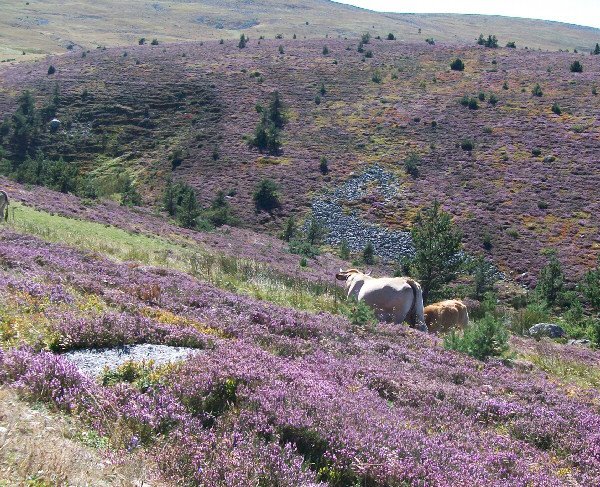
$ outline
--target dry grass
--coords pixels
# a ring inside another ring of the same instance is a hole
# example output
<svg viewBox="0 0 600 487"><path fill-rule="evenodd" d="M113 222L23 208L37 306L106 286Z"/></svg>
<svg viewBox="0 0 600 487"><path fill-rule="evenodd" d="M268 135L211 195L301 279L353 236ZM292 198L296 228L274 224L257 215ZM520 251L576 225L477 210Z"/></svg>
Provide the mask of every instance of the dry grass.
<svg viewBox="0 0 600 487"><path fill-rule="evenodd" d="M82 438L81 429L68 418L49 412L42 408L35 408L21 401L14 392L5 388L0 388L0 486L23 486L34 487L57 486L156 486L165 484L154 480L149 468L142 458L130 455L117 462L108 459L98 450L87 445L75 438Z"/></svg>
<svg viewBox="0 0 600 487"><path fill-rule="evenodd" d="M355 37L367 31L385 37L391 31L399 40L424 42L426 38L433 37L439 41L473 44L480 33L497 35L502 45L509 41L515 41L518 47L540 48L554 50L575 48L588 52L600 38L598 29L586 28L561 23L493 16L444 14L383 14L331 2L312 0L280 2L265 0L250 3L233 0L217 2L174 2L133 0L128 2L76 0L25 2L21 0L6 0L2 2L3 15L0 19L0 60L13 59L19 61L40 57L40 54L66 52L68 46L73 45L75 49L135 45L141 36L149 40L156 37L161 43L215 39L239 39L240 33L245 31L252 39L263 35L269 39L280 33L290 39L294 33L298 38Z"/></svg>

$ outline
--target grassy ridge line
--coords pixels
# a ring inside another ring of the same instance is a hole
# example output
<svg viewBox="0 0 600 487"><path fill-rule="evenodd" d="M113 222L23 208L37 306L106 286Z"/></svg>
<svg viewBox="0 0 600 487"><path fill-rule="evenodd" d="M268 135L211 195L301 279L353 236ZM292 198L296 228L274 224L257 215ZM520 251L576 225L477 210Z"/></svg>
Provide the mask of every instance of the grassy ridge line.
<svg viewBox="0 0 600 487"><path fill-rule="evenodd" d="M210 252L196 244L177 243L158 237L129 233L116 227L82 220L72 219L38 210L15 202L15 218L8 223L14 230L39 237L46 241L98 252L120 261L132 261L147 265L164 267L188 273L199 279L204 280L220 288L284 306L312 312L324 311L339 312L340 289L333 285L314 283L283 275L256 261Z"/></svg>
<svg viewBox="0 0 600 487"><path fill-rule="evenodd" d="M295 33L298 38L356 37L367 31L383 37L391 32L404 42L422 42L429 37L446 42L473 43L479 34L496 34L503 44L510 40L515 41L519 47L527 46L531 49L573 49L590 50L599 36L599 30L564 23L497 16L448 14L403 14L381 13L337 3L316 0L292 1L284 3L268 0L241 3L236 0L226 0L219 2L144 2L137 0L127 2L76 0L33 2L8 0L3 2L3 15L0 19L0 30L3 35L0 44L0 59L14 59L18 61L38 58L45 53L63 53L72 45L92 50L99 45L114 47L137 44L139 38L144 37L149 41L156 36L161 42L173 42L227 39L239 39L240 33L247 32L252 39L263 35L269 39L280 33L290 39Z"/></svg>

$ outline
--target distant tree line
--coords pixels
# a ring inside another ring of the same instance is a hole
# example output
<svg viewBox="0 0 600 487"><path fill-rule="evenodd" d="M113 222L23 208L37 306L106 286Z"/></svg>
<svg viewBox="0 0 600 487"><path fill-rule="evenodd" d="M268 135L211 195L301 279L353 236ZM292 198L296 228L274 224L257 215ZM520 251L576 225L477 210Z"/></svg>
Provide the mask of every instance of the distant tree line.
<svg viewBox="0 0 600 487"><path fill-rule="evenodd" d="M36 108L35 99L30 91L24 91L18 98L16 111L0 124L0 173L10 177L21 183L45 186L64 193L73 193L86 198L96 198L100 192L92 176L80 174L78 166L61 158L53 159L46 156L42 150L41 138L49 129L49 121L56 116L60 103L60 93L56 84L53 93L42 108ZM122 203L128 205L141 205L141 197L137 190L136 186L128 175L124 174L118 177L114 186L121 195Z"/></svg>

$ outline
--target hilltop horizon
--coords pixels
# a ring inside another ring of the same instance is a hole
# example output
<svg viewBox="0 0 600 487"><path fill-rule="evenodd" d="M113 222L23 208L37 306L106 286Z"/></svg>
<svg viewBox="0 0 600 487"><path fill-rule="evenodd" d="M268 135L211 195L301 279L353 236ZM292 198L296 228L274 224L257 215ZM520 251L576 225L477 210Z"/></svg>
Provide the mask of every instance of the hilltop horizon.
<svg viewBox="0 0 600 487"><path fill-rule="evenodd" d="M137 44L140 38L158 38L161 43L170 43L240 38L241 32L253 37L273 38L278 35L289 38L295 35L300 39L355 38L367 32L374 36L392 34L403 42L424 42L428 37L444 43L472 44L480 34L497 36L502 46L511 41L521 48L549 50L575 50L589 52L600 39L600 29L550 20L539 20L498 15L427 13L383 13L327 0L292 1L282 5L272 0L262 0L248 4L233 0L226 0L216 5L209 1L192 3L174 3L159 1L149 4L136 0L123 5L113 0L97 3L86 1L45 2L42 6L34 2L26 3L8 0L0 24L0 61L21 61L38 58L48 54L64 53L71 49L93 49L97 47L123 47Z"/></svg>

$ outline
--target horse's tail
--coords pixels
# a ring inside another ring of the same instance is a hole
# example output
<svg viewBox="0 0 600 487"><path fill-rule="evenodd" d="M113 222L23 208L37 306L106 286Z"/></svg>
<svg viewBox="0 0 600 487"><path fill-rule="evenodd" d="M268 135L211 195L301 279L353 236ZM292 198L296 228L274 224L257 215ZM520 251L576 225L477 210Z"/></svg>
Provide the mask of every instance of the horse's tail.
<svg viewBox="0 0 600 487"><path fill-rule="evenodd" d="M407 315L417 329L427 332L427 327L424 315L424 310L421 286L416 281L411 278L407 278L406 281L412 289L413 293L413 301L410 309Z"/></svg>

